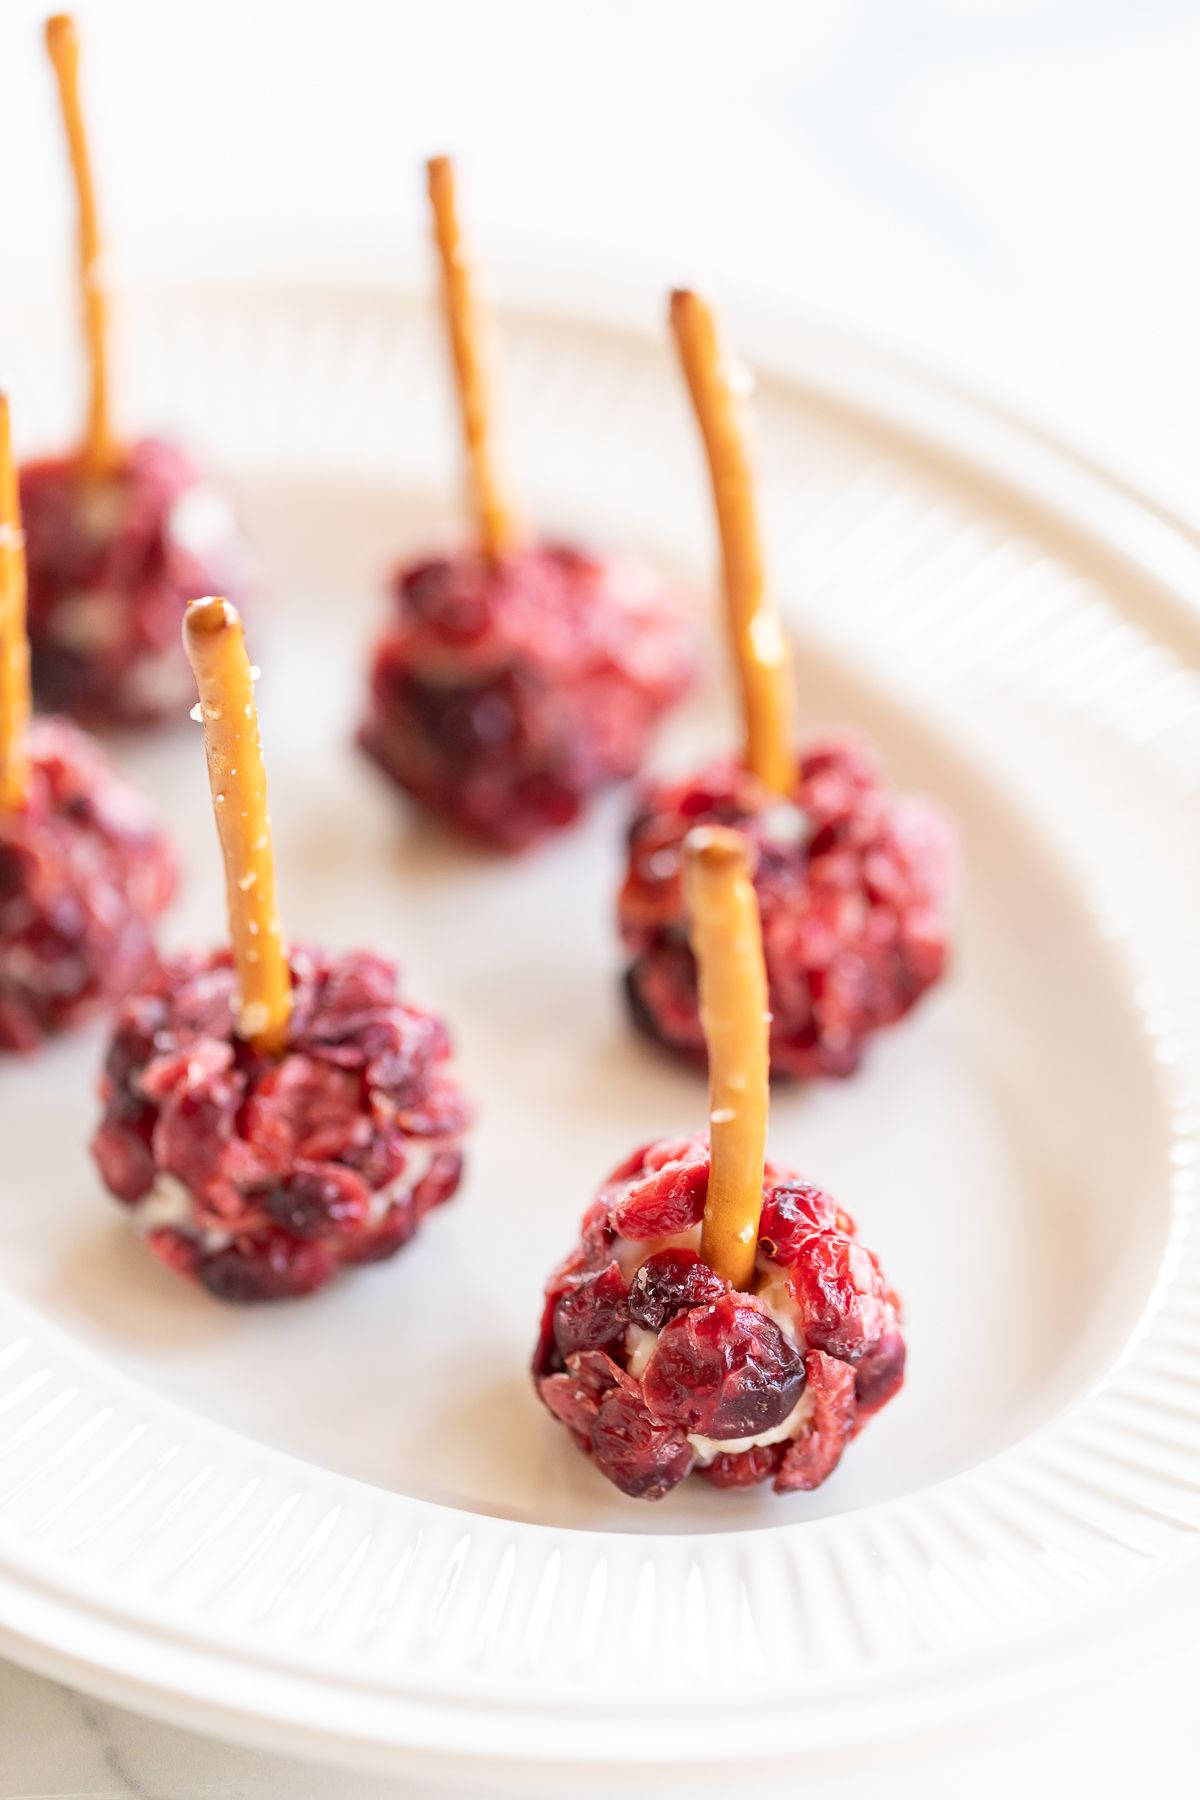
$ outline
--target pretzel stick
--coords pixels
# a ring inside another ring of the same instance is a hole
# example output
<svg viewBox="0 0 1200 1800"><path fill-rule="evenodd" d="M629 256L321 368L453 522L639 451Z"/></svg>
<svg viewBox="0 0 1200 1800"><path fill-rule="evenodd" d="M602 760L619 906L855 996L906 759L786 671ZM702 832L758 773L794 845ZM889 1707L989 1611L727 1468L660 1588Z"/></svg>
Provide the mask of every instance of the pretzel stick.
<svg viewBox="0 0 1200 1800"><path fill-rule="evenodd" d="M779 620L767 596L750 450L750 420L743 396L741 371L722 350L712 309L694 292L678 289L671 294L670 320L707 456L722 547L726 606L742 699L748 767L774 792L788 795L796 785L795 760L791 740L792 686L786 642Z"/></svg>
<svg viewBox="0 0 1200 1800"><path fill-rule="evenodd" d="M496 467L492 394L495 359L492 329L475 286L460 233L456 201L454 167L448 156L433 157L427 164L428 193L433 215L435 239L441 263L443 308L452 351L466 454L470 500L485 555L494 562L513 548L520 531Z"/></svg>
<svg viewBox="0 0 1200 1800"><path fill-rule="evenodd" d="M23 534L21 528L17 473L11 445L9 404L6 396L0 394L0 809L17 810L24 806L28 793L28 767L24 749L25 735L30 713L30 667L26 617L26 572Z"/></svg>
<svg viewBox="0 0 1200 1800"><path fill-rule="evenodd" d="M711 1166L702 1226L701 1255L711 1268L738 1289L747 1289L753 1276L762 1203L769 1087L768 992L757 898L751 881L748 844L741 834L721 826L694 828L685 842L686 882L692 945L698 966L701 1018L708 1050L710 1085Z"/></svg>
<svg viewBox="0 0 1200 1800"><path fill-rule="evenodd" d="M238 984L239 1033L264 1054L277 1055L286 1045L291 1008L291 980L277 909L275 867L252 671L247 655L241 621L236 609L223 598L206 598L191 602L184 623L184 642L198 686L211 793L225 868L229 925Z"/></svg>
<svg viewBox="0 0 1200 1800"><path fill-rule="evenodd" d="M89 408L82 453L83 466L91 473L103 473L116 461L117 449L111 430L109 406L107 299L101 271L101 250L88 143L80 105L78 82L79 45L75 24L70 14L50 16L45 25L46 47L56 75L77 200L79 253L79 280L83 304L85 341L90 380Z"/></svg>

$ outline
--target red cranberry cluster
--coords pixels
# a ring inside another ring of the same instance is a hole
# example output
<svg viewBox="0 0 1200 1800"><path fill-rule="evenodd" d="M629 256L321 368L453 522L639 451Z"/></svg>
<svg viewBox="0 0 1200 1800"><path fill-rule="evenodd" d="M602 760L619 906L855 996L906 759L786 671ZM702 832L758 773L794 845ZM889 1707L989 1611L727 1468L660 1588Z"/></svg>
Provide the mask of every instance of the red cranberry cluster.
<svg viewBox="0 0 1200 1800"><path fill-rule="evenodd" d="M136 1210L149 1246L164 1262L226 1300L247 1301L307 1294L327 1282L341 1265L385 1259L409 1241L428 1212L451 1197L460 1181L467 1110L451 1069L449 1039L441 1021L399 999L395 965L375 954L334 955L298 949L292 951L293 1011L287 1054L266 1058L234 1033L235 978L228 953L185 957L160 970L122 1006L115 1024L101 1085L105 1111L92 1151L113 1195Z"/></svg>
<svg viewBox="0 0 1200 1800"><path fill-rule="evenodd" d="M584 1216L580 1244L549 1280L533 1372L540 1398L601 1472L628 1496L658 1500L692 1471L721 1488L745 1487L771 1479L777 1492L815 1489L833 1472L846 1445L902 1385L905 1359L898 1302L872 1253L858 1241L854 1223L827 1194L768 1164L754 1293L736 1292L701 1260L696 1247L711 1165L707 1138L662 1141L638 1150L613 1172Z"/></svg>
<svg viewBox="0 0 1200 1800"><path fill-rule="evenodd" d="M893 794L870 747L848 736L811 743L798 759L795 789L786 799L771 795L744 767L725 761L686 781L657 787L645 795L630 830L628 867L619 902L620 933L632 959L626 982L635 1021L655 1039L700 1060L705 1053L683 893L683 843L690 829L703 823L739 828L752 840L772 1012L772 1070L798 1077L852 1074L872 1032L901 1018L939 977L945 965L954 879L953 845L948 824L932 801Z"/></svg>
<svg viewBox="0 0 1200 1800"><path fill-rule="evenodd" d="M149 924L168 904L175 886L175 864L147 806L117 776L100 750L76 728L61 720L43 719L33 722L26 739L30 783L27 805L19 810L0 809L0 1050L31 1051L45 1038L70 1028L93 1010L118 1000L142 976L154 956Z"/></svg>
<svg viewBox="0 0 1200 1800"><path fill-rule="evenodd" d="M20 491L27 555L29 622L35 688L43 705L95 725L151 722L188 705L195 691L179 639L186 603L200 595L216 592L238 598L246 583L246 551L237 538L228 504L199 475L178 447L154 439L132 444L115 470L101 475L85 474L76 458L54 458L26 465L20 473Z"/></svg>
<svg viewBox="0 0 1200 1800"><path fill-rule="evenodd" d="M593 793L637 771L656 720L688 687L693 671L693 633L682 605L633 558L603 559L562 545L544 544L518 550L494 565L473 551L401 569L394 582L395 614L375 653L361 743L398 786L469 834L505 849L517 850L574 821Z"/></svg>

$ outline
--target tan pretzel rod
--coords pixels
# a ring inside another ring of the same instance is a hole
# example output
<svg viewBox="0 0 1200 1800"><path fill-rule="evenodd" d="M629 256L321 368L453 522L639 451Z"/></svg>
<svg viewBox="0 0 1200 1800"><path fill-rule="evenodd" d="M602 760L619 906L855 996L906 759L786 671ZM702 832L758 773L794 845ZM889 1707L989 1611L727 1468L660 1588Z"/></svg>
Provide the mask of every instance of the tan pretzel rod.
<svg viewBox="0 0 1200 1800"><path fill-rule="evenodd" d="M25 805L28 789L28 768L24 750L25 734L30 712L30 674L26 614L26 571L16 466L12 451L8 397L0 394L0 808L15 810Z"/></svg>
<svg viewBox="0 0 1200 1800"><path fill-rule="evenodd" d="M758 903L752 883L747 841L734 830L715 826L693 829L685 843L686 881L692 944L698 966L701 1019L708 1050L710 1089L711 1166L702 1227L701 1256L737 1289L748 1290L753 1276L762 1203L769 1087L768 995Z"/></svg>
<svg viewBox="0 0 1200 1800"><path fill-rule="evenodd" d="M467 460L471 504L485 554L494 562L513 547L519 535L517 521L505 495L496 462L491 389L495 359L491 327L476 290L459 227L452 159L441 155L427 163L428 191L442 273L443 304L452 352Z"/></svg>
<svg viewBox="0 0 1200 1800"><path fill-rule="evenodd" d="M278 1054L286 1043L291 1008L291 982L277 909L275 868L252 670L246 650L241 620L235 608L223 598L205 598L190 603L184 623L184 643L197 682L214 813L225 866L229 924L239 991L239 1033L266 1054Z"/></svg>
<svg viewBox="0 0 1200 1800"><path fill-rule="evenodd" d="M786 639L766 591L750 446L750 420L741 390L742 372L722 349L712 309L694 292L678 289L671 294L670 320L707 456L722 548L726 605L741 690L745 728L747 766L773 791L787 795L795 785L795 759L791 738L792 691Z"/></svg>
<svg viewBox="0 0 1200 1800"><path fill-rule="evenodd" d="M89 151L79 97L78 74L79 44L72 16L61 13L48 18L45 28L46 47L56 75L77 200L79 253L79 273L90 384L88 419L82 454L85 467L98 473L110 467L117 452L110 425L107 340L107 299L101 271L101 250Z"/></svg>

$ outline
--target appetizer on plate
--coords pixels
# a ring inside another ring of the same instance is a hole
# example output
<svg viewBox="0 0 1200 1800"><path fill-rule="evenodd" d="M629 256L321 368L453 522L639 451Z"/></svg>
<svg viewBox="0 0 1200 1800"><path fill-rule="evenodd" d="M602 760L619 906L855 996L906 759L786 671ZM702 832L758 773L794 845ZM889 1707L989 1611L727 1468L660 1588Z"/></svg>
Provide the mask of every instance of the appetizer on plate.
<svg viewBox="0 0 1200 1800"><path fill-rule="evenodd" d="M618 906L620 934L631 959L626 978L631 1011L638 1026L668 1047L700 1059L704 1053L695 968L686 930L683 847L689 831L705 821L738 828L751 848L769 980L772 1069L789 1076L848 1075L857 1069L870 1034L902 1017L943 974L956 872L952 831L933 801L894 793L870 744L849 732L820 736L796 748L792 738L792 682L786 640L765 583L740 373L720 346L712 312L693 292L673 293L670 318L706 449L723 551L725 597L747 736L742 756L719 758L693 776L649 785L641 795L628 837L628 862Z"/></svg>
<svg viewBox="0 0 1200 1800"><path fill-rule="evenodd" d="M383 1259L410 1240L429 1211L451 1198L460 1181L467 1110L452 1070L448 1036L442 1021L401 998L395 966L380 955L284 946L277 912L274 861L251 670L238 614L226 600L209 598L189 606L184 635L199 690L213 806L224 859L232 950L186 954L159 969L125 1002L115 1021L102 1078L103 1118L92 1148L109 1190L131 1209L148 1245L164 1262L225 1300L290 1298L320 1288L344 1265Z"/></svg>
<svg viewBox="0 0 1200 1800"><path fill-rule="evenodd" d="M611 556L525 534L512 510L497 470L488 367L488 329L460 238L451 163L439 157L428 165L429 193L442 272L444 309L456 375L476 540L455 554L422 559L399 569L392 582L392 615L374 653L361 743L379 766L409 795L465 832L497 847L515 851L573 822L597 791L638 771L655 724L688 687L693 671L693 628L681 598L635 556Z"/></svg>
<svg viewBox="0 0 1200 1800"><path fill-rule="evenodd" d="M19 475L27 541L29 625L35 689L42 704L93 725L147 724L176 714L191 694L190 676L178 640L186 602L210 590L234 591L245 586L249 560L226 499L205 480L178 446L152 437L127 443L116 438L110 415L107 296L88 147L78 98L78 42L72 19L58 14L46 26L46 44L56 73L77 196L81 292L91 393L83 444L67 454L28 463Z"/></svg>
<svg viewBox="0 0 1200 1800"><path fill-rule="evenodd" d="M154 959L151 922L169 903L175 884L174 861L146 803L119 778L97 746L74 725L55 717L30 721L29 650L25 622L25 564L7 398L0 396L0 1051L33 1051L48 1037L64 1032L127 992Z"/></svg>
<svg viewBox="0 0 1200 1800"><path fill-rule="evenodd" d="M834 1471L847 1444L902 1385L905 1357L898 1302L873 1254L858 1240L854 1223L828 1194L764 1159L769 1083L766 967L747 839L740 832L709 825L693 830L685 844L686 888L710 1073L710 1135L641 1146L612 1172L584 1216L579 1244L548 1282L533 1372L539 1396L601 1473L632 1498L659 1499L691 1472L724 1489L772 1481L777 1492L814 1489Z"/></svg>

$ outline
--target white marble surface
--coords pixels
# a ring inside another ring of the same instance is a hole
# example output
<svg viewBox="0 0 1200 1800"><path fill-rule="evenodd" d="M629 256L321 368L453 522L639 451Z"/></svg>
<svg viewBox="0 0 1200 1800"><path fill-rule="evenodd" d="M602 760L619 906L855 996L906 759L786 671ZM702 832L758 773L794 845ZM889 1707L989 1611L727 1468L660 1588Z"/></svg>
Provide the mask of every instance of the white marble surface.
<svg viewBox="0 0 1200 1800"><path fill-rule="evenodd" d="M614 256L803 306L924 354L1071 430L1192 508L1200 487L1200 232L1200 137L1194 125L1200 13L1193 0L661 0L608 0L602 9L547 0L338 0L94 0L85 14L89 92L112 232L304 229L333 245L343 232L421 230L417 158L445 145L461 153L479 236ZM312 1770L147 1723L0 1665L0 1800L55 1795L247 1796L252 1800L367 1800L417 1789ZM1200 1749L1197 1671L1104 1716L1053 1720L1018 1740L886 1774L891 1797L1086 1792L1101 1800L1186 1785ZM67 212L48 81L39 61L37 0L5 0L0 12L0 148L11 171L0 207L0 278L6 241L63 234ZM875 1774L850 1783L804 1782L805 1794L851 1800L880 1791Z"/></svg>
<svg viewBox="0 0 1200 1800"><path fill-rule="evenodd" d="M138 1795L154 1800L401 1800L443 1800L448 1790L306 1766L285 1759L229 1747L139 1719L12 1668L0 1668L0 1800L101 1799ZM1199 1664L1190 1682L1174 1681L1162 1694L1137 1700L1119 1712L1049 1725L976 1751L843 1780L806 1778L800 1765L792 1789L810 1800L877 1800L885 1783L889 1800L1000 1800L1019 1792L1037 1800L1053 1795L1088 1795L1094 1800L1125 1800L1132 1794L1187 1792L1200 1756L1200 1709L1195 1704ZM474 1800L468 1791L456 1786L457 1800Z"/></svg>

